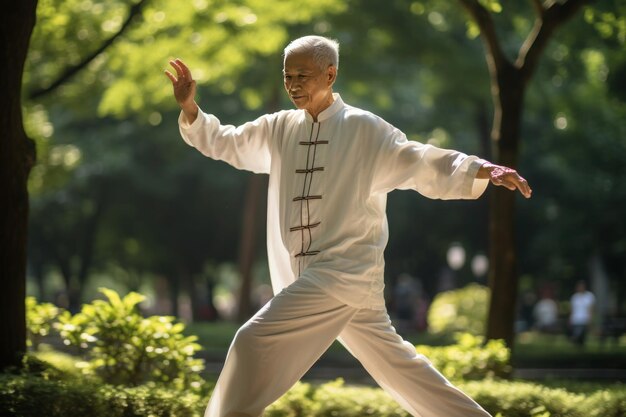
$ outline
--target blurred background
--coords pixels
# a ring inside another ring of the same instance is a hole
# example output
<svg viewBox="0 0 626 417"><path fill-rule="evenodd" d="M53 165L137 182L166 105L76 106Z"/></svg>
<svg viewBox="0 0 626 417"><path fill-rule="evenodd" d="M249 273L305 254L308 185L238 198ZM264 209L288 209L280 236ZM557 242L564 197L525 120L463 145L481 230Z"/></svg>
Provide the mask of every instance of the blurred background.
<svg viewBox="0 0 626 417"><path fill-rule="evenodd" d="M291 106L282 89L282 50L291 38L314 33L338 39L341 45L339 77L335 89L347 103L376 113L405 132L408 138L491 158L490 133L494 111L485 51L477 29L457 2L393 0L389 2L318 0L303 7L300 1L150 0L40 0L24 78L24 115L27 132L37 143L37 162L28 180L31 202L28 245L28 294L76 313L82 304L99 296L99 286L122 292L137 291L147 296L145 313L177 316L202 335L202 323L242 323L271 297L265 245L266 177L243 172L206 158L184 143L177 130L178 109L163 71L172 57L185 60L199 84L198 101L202 109L233 125ZM624 1L604 1L584 8L553 36L528 87L524 103L518 169L534 188L532 200L518 199L515 215L518 279L516 328L519 342L544 334L567 338L570 300L578 281L584 280L596 299L591 345L599 346L606 341L626 347L626 169L626 26ZM477 201L431 201L416 193L395 191L388 196L390 239L386 254L386 294L389 310L399 330L417 340L440 341L436 335L462 330L482 334L488 305L488 195ZM507 5L484 0L492 11L503 50L512 60L533 23L533 10L525 1Z"/></svg>

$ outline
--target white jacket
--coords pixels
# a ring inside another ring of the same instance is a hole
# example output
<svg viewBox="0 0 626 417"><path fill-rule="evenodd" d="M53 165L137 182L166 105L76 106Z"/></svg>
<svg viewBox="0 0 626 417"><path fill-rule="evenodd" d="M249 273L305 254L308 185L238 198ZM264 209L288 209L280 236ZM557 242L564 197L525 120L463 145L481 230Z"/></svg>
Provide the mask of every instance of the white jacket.
<svg viewBox="0 0 626 417"><path fill-rule="evenodd" d="M475 199L484 192L489 180L475 180L476 172L485 161L473 156L408 140L402 132L372 113L346 105L338 94L334 94L334 103L319 115L316 123L305 110L289 110L263 116L237 127L223 124L214 116L201 112L190 126L181 114L179 125L183 140L210 158L224 161L239 169L270 174L268 193L267 237L268 255L273 290L275 295L299 277L310 280L332 296L353 307L384 309L384 264L383 253L389 237L385 210L387 192L396 189L413 189L427 197L435 199Z"/></svg>

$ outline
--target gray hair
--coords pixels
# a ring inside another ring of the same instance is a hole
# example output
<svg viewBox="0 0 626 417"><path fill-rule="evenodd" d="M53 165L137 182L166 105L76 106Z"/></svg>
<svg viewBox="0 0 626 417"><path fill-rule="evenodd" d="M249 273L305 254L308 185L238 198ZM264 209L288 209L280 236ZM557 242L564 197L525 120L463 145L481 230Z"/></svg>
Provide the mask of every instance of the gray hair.
<svg viewBox="0 0 626 417"><path fill-rule="evenodd" d="M290 42L284 49L284 57L286 58L289 54L297 52L308 52L312 54L314 60L320 69L324 70L330 66L335 66L338 70L339 54L339 44L336 40L320 36L304 36Z"/></svg>

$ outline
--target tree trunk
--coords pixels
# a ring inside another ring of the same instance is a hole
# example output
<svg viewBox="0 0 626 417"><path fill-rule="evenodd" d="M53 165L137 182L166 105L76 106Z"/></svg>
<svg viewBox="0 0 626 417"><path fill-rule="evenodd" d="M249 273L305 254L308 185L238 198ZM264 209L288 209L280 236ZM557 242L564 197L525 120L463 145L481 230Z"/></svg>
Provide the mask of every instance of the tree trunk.
<svg viewBox="0 0 626 417"><path fill-rule="evenodd" d="M167 274L167 281L169 285L168 292L170 300L171 315L178 317L180 312L179 305L180 285L179 278L174 276L176 274Z"/></svg>
<svg viewBox="0 0 626 417"><path fill-rule="evenodd" d="M489 224L490 245L489 254L490 262L489 281L492 297L489 309L486 335L487 339L504 339L508 347L512 349L515 337L514 328L516 309L517 287L518 285L514 226L516 194L503 187L496 187L491 194ZM492 139L494 144L493 155L497 164L516 169L525 84L520 71L511 65L502 68L492 80L496 88L491 88L494 92L495 115L492 133Z"/></svg>
<svg viewBox="0 0 626 417"><path fill-rule="evenodd" d="M31 140L27 138L23 128L21 102L22 75L30 38L35 22L37 0L22 0L4 4L0 19L0 59L4 66L0 78L0 89L4 96L0 106L0 186L0 317L0 372L11 366L20 366L22 356L26 349L25 305L28 202L27 179L35 158L35 148Z"/></svg>
<svg viewBox="0 0 626 417"><path fill-rule="evenodd" d="M238 322L244 322L253 315L251 298L252 282L253 278L252 273L256 249L258 216L261 199L265 182L263 177L259 175L251 175L249 178L248 187L245 201L241 240L240 245L240 253L239 262L241 278L237 318Z"/></svg>
<svg viewBox="0 0 626 417"><path fill-rule="evenodd" d="M552 2L532 1L536 15L534 25L520 48L515 64L510 63L502 49L491 13L479 0L459 0L481 30L481 36L486 48L486 58L491 79L491 88L494 105L494 120L492 132L494 147L493 157L496 163L514 168L517 166L518 146L525 88L535 71L542 53L556 28L574 16L589 0L568 0ZM494 190L490 203L490 264L489 280L492 293L492 299L489 309L486 335L488 339L504 339L507 345L512 349L514 340L515 307L517 296L517 279L514 228L514 210L515 194L506 189L499 187Z"/></svg>

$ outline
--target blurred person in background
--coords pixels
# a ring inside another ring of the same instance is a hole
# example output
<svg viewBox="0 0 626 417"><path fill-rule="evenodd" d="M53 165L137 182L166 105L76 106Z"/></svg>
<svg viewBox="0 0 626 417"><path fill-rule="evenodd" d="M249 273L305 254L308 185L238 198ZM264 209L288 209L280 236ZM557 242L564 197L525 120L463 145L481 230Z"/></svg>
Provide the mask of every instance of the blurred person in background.
<svg viewBox="0 0 626 417"><path fill-rule="evenodd" d="M587 336L593 317L593 310L595 302L595 297L592 292L587 290L585 282L581 280L576 283L576 291L571 298L571 308L569 321L571 332L571 338L572 342L581 347L585 346Z"/></svg>

